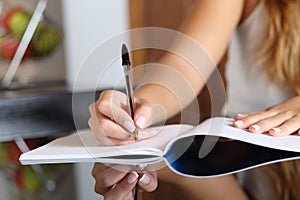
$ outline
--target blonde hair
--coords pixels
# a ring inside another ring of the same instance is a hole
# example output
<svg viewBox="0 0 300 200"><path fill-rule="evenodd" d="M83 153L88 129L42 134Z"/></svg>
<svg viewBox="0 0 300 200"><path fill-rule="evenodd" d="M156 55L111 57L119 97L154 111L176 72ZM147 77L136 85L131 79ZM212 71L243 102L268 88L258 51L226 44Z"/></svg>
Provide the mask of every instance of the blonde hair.
<svg viewBox="0 0 300 200"><path fill-rule="evenodd" d="M300 0L265 0L265 8L269 16L269 24L267 37L263 44L259 55L263 57L266 62L267 71L271 77L277 76L277 78L289 85L296 95L300 95ZM266 171L274 181L276 192L278 195L278 199L286 200L293 199L300 199L300 191L296 188L300 183L300 160L294 160L296 161L283 162L271 165L265 168Z"/></svg>
<svg viewBox="0 0 300 200"><path fill-rule="evenodd" d="M259 53L266 61L267 70L271 77L275 76L289 85L292 90L297 94L300 95L300 0L265 0L265 7L267 12L269 16L269 25L266 39L262 45L261 51Z"/></svg>
<svg viewBox="0 0 300 200"><path fill-rule="evenodd" d="M294 160L292 161L288 161L270 165L266 166L262 168L267 174L270 178L274 184L274 193L275 193L278 200L293 200L300 199L300 192L298 186L300 182L299 180L300 176L300 160Z"/></svg>

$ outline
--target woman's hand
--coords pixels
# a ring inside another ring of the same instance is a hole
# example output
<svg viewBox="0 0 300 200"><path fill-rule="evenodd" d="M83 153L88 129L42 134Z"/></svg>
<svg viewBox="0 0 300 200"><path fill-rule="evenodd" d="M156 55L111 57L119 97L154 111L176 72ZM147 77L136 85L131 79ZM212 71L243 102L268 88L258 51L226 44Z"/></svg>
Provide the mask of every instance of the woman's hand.
<svg viewBox="0 0 300 200"><path fill-rule="evenodd" d="M296 96L280 104L271 107L263 111L256 112L247 114L240 114L235 116L234 126L238 128L248 128L249 131L253 133L262 133L267 132L271 135L276 136L283 136L291 134L296 133L300 134L300 96Z"/></svg>
<svg viewBox="0 0 300 200"><path fill-rule="evenodd" d="M151 107L149 103L142 99L134 99L135 105L134 119L132 119L129 113L129 107L127 101L127 97L124 93L117 91L109 90L101 93L98 101L90 105L89 109L90 111L91 117L88 122L90 127L93 132L102 143L106 145L118 145L131 143L135 142L134 141L133 133L137 127L142 129L150 125L151 121ZM142 139L150 137L154 135L155 133L141 131L139 134L139 138Z"/></svg>
<svg viewBox="0 0 300 200"><path fill-rule="evenodd" d="M139 184L139 189L145 191L150 192L154 191L157 187L158 182L157 181L157 177L155 172L149 172L143 171L138 174L134 171L132 166L123 166L117 165L111 166L103 165L105 164L96 163L92 171L92 175L95 179L96 183L94 188L96 193L103 195L105 200L117 200L121 199L124 200L131 199L134 195L134 189L136 184Z"/></svg>

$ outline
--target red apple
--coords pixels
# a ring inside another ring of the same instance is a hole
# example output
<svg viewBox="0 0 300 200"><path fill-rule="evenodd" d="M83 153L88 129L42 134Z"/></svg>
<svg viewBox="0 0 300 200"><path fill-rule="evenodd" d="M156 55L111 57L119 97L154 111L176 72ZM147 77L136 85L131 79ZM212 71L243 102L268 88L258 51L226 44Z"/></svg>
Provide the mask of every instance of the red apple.
<svg viewBox="0 0 300 200"><path fill-rule="evenodd" d="M20 7L15 7L11 9L3 15L2 20L1 19L4 28L8 30L9 28L9 22L11 18L11 16L15 14L17 12L23 12L23 9Z"/></svg>
<svg viewBox="0 0 300 200"><path fill-rule="evenodd" d="M19 164L19 158L22 153L19 148L16 144L15 142L10 142L8 145L8 157L9 161L13 164Z"/></svg>
<svg viewBox="0 0 300 200"><path fill-rule="evenodd" d="M14 56L20 43L20 41L16 38L10 35L7 35L1 39L0 42L0 56L5 59L11 60ZM27 58L31 56L31 49L30 45L27 49L23 58Z"/></svg>
<svg viewBox="0 0 300 200"><path fill-rule="evenodd" d="M18 188L23 189L22 176L22 166L20 166L20 167L16 169L14 176L14 180L16 185L17 185Z"/></svg>

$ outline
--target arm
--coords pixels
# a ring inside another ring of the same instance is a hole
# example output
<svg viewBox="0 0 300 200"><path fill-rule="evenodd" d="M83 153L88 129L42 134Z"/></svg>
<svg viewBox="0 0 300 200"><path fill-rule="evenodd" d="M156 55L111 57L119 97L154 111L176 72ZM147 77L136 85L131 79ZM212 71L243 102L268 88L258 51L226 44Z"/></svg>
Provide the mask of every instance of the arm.
<svg viewBox="0 0 300 200"><path fill-rule="evenodd" d="M204 85L205 81L217 66L205 65L201 65L202 58L196 67L192 66L182 58L171 53L167 53L159 62L159 63L168 67L166 68L155 67L149 71L143 83L134 94L136 103L134 117L133 121L127 112L128 108L123 108L126 103L126 97L116 92L112 91L103 92L98 101L90 106L90 111L92 116L89 122L91 128L101 141L107 144L111 144L103 138L107 138L115 144L121 144L134 142L133 138L131 134L136 126L143 129L153 123L163 121L177 113L191 102L197 95ZM182 25L181 32L203 47L204 51L208 54L206 57L210 57L214 63L219 62L228 44L231 34L239 22L242 14L244 4L244 0L198 0L190 14ZM190 54L195 54L194 57L198 58L198 52L191 52L185 42L181 40L174 45L175 51ZM166 114L156 114L153 107L159 105Z"/></svg>
<svg viewBox="0 0 300 200"><path fill-rule="evenodd" d="M227 200L237 199L242 200L247 200L248 198L244 192L241 186L236 179L234 175L228 175L219 177L207 178L202 179L196 178L184 177L176 174L169 169L165 168L158 171L158 178L167 182L175 184L180 187L189 200L219 200Z"/></svg>
<svg viewBox="0 0 300 200"><path fill-rule="evenodd" d="M135 111L133 121L128 113L128 107L126 107L126 96L120 92L112 91L107 91L102 93L98 101L90 106L90 111L92 116L89 122L90 127L101 142L108 145L115 144L123 144L135 142L132 133L136 126L143 129L153 123L161 121L174 115L191 102L197 95L204 85L206 80L215 69L215 65L206 66L201 64L202 60L194 67L183 58L171 53L167 53L158 63L167 67L161 68L155 67L149 71L143 82L135 93ZM198 0L182 27L181 32L192 39L196 43L200 45L208 55L203 55L209 58L211 63L218 63L225 51L232 33L240 20L244 4L244 0ZM218 186L220 192L226 193L225 188L230 187L231 195L245 200L245 196L241 189L231 176L222 180ZM187 187L192 196L206 196L210 197L204 187L207 180L185 179L187 184L197 186L197 187ZM197 61L198 56L197 52L191 52L183 39L173 46L174 51L193 54ZM125 173L118 179L107 185L104 189L100 186L99 193L105 194L114 184L122 186L124 178L129 175ZM155 105L159 105L165 111L165 115L157 114L152 110ZM128 194L132 190L133 186L127 187L117 193L124 196ZM102 175L98 176L95 173L96 185L106 179ZM181 183L181 178L174 180L178 183ZM204 190L198 190L198 186L203 187ZM186 95L185 90L189 91L190 95ZM155 183L156 177L150 182ZM227 182L230 186L224 187Z"/></svg>
<svg viewBox="0 0 300 200"><path fill-rule="evenodd" d="M169 67L178 74L183 77L182 79L173 77L177 76L167 72L161 73L163 70L158 68L151 71L146 75L151 74L135 94L136 97L145 99L152 105L160 105L165 109L167 119L168 118L174 115L191 102L197 95L216 66L215 65L201 65L201 61L198 63L192 63L197 65L197 67L192 66L182 58L171 53L166 53L159 63ZM244 0L198 0L193 9L186 19L181 28L181 32L199 44L207 54L205 59L211 58L211 63L218 63L223 55L226 49L232 33L240 20L244 4ZM200 57L202 52L194 52L188 48L190 47L185 45L185 41L182 41L173 47L178 52L188 52L193 57ZM177 85L185 85L183 91L189 91L187 96L187 94L175 89ZM160 119L151 119L155 122L162 120ZM153 84L153 82L161 83L163 84Z"/></svg>

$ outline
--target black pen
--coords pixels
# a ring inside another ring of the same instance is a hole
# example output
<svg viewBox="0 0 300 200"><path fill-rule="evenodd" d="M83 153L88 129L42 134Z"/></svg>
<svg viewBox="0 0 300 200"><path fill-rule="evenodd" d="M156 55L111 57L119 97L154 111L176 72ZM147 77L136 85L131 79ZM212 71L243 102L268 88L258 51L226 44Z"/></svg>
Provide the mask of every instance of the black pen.
<svg viewBox="0 0 300 200"><path fill-rule="evenodd" d="M129 56L128 50L125 44L124 45L123 43L121 52L122 58L122 64L124 72L126 83L126 91L130 108L130 114L132 119L134 119L134 103L132 93L133 95L133 86L130 77L130 72L131 64ZM135 189L134 200L137 200L138 198L138 194L139 190L138 183L135 185ZM138 132L136 128L134 132L134 138L136 142L138 139Z"/></svg>
<svg viewBox="0 0 300 200"><path fill-rule="evenodd" d="M128 50L125 44L123 44L121 53L122 55L122 64L124 72L126 83L126 92L128 97L128 101L130 108L130 114L132 119L134 119L134 102L132 94L133 94L133 85L130 76L131 64L129 56ZM136 128L134 132L134 138L136 142L138 139L138 132Z"/></svg>

